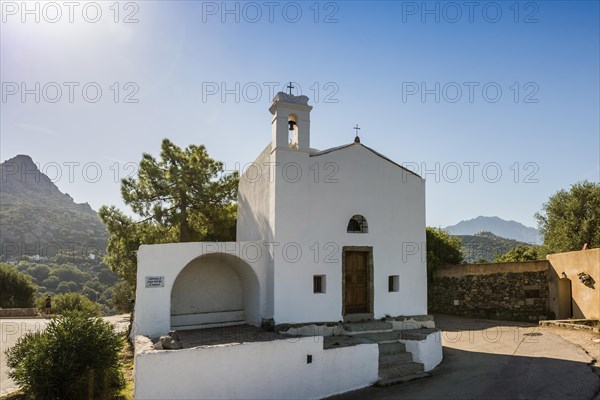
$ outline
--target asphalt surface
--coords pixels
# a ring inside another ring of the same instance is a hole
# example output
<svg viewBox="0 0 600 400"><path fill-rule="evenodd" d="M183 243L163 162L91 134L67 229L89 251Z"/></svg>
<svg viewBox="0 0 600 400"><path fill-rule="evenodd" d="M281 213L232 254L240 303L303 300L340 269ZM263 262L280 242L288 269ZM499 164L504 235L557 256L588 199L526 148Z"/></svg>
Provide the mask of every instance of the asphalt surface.
<svg viewBox="0 0 600 400"><path fill-rule="evenodd" d="M436 316L436 325L442 329L444 361L431 372L431 377L383 388L372 387L336 396L329 399L513 399L600 399L600 377L588 364L592 362L592 357L580 347L534 325L441 316Z"/></svg>

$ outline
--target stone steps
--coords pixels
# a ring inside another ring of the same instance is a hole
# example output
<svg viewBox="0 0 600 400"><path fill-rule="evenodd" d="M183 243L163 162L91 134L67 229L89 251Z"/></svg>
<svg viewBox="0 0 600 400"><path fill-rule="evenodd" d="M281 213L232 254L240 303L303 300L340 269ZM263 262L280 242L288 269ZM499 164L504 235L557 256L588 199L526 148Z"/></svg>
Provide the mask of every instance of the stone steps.
<svg viewBox="0 0 600 400"><path fill-rule="evenodd" d="M390 367L399 364L410 362L412 362L412 354L408 352L402 351L404 352L398 352L391 354L383 354L382 355L380 351L379 360L379 369Z"/></svg>
<svg viewBox="0 0 600 400"><path fill-rule="evenodd" d="M430 376L424 370L424 365L413 361L412 353L406 351L406 346L399 340L423 340L428 334L422 330L400 331L394 331L392 323L385 321L362 321L358 322L351 322L347 321L342 325L343 335L330 338L325 340L324 347L329 348L342 347L362 343L377 343L379 347L379 379L376 385L385 386Z"/></svg>
<svg viewBox="0 0 600 400"><path fill-rule="evenodd" d="M402 331L394 331L376 332L368 331L361 327L361 332L351 336L378 343L379 349L379 379L376 385L381 386L386 386L404 382L429 376L429 374L424 373L424 365L413 361L412 353L406 351L406 346L398 341L404 337ZM411 337L420 338L417 332L411 332ZM373 328L382 328L383 325L376 324Z"/></svg>
<svg viewBox="0 0 600 400"><path fill-rule="evenodd" d="M344 315L344 323L361 322L359 321L373 322L373 313L358 313L356 314L348 314Z"/></svg>
<svg viewBox="0 0 600 400"><path fill-rule="evenodd" d="M397 342L401 339L399 331L389 331L387 332L366 332L356 333L353 337L359 337L372 342L380 343L392 343Z"/></svg>
<svg viewBox="0 0 600 400"><path fill-rule="evenodd" d="M392 385L406 382L418 379L425 378L430 376L430 374L422 372L423 373L418 373L410 375L403 376L386 379L381 379L374 385L381 387L389 386Z"/></svg>
<svg viewBox="0 0 600 400"><path fill-rule="evenodd" d="M397 363L393 365L385 367L380 366L379 371L379 377L384 380L387 379L405 376L411 375L424 372L424 368L423 364L410 361L406 362Z"/></svg>
<svg viewBox="0 0 600 400"><path fill-rule="evenodd" d="M435 332L440 330L436 328L426 328L428 329L423 329L405 330L399 331L401 339L408 340L414 340L421 341L426 339L428 335Z"/></svg>
<svg viewBox="0 0 600 400"><path fill-rule="evenodd" d="M405 344L403 343L397 342L394 342L390 343L380 343L379 346L379 353L381 358L381 355L386 355L393 354L406 351Z"/></svg>

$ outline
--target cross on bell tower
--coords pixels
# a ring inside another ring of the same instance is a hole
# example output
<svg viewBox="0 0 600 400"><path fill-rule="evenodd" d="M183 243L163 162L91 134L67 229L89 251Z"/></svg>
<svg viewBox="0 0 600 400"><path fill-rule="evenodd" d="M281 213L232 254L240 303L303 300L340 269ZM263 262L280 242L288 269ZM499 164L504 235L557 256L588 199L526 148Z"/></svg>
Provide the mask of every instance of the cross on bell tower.
<svg viewBox="0 0 600 400"><path fill-rule="evenodd" d="M360 128L357 123L353 129L355 130L355 137L354 142L356 143L360 143L360 139L358 135L358 131L362 128Z"/></svg>
<svg viewBox="0 0 600 400"><path fill-rule="evenodd" d="M289 90L289 94L292 95L292 89L295 88L292 84L292 82L290 81L288 86L287 87Z"/></svg>

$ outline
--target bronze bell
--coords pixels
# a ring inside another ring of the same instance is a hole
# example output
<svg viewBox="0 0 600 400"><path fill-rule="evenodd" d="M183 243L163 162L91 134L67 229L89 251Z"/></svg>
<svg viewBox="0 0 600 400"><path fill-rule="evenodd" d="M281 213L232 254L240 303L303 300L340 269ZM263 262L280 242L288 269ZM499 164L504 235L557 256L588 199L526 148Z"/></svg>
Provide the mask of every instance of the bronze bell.
<svg viewBox="0 0 600 400"><path fill-rule="evenodd" d="M294 129L295 124L296 126L296 122L292 120L290 120L288 121L289 127L289 131L293 131Z"/></svg>

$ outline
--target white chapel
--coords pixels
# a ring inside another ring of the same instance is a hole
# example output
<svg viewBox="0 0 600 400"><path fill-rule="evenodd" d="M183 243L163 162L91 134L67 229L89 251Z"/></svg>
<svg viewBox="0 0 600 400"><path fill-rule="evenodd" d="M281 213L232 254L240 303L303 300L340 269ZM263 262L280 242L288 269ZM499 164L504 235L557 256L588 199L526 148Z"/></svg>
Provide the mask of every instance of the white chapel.
<svg viewBox="0 0 600 400"><path fill-rule="evenodd" d="M295 324L377 319L388 317L423 315L427 313L427 282L425 244L425 183L422 178L360 142L359 136L351 143L324 150L311 148L310 107L307 96L295 96L280 92L275 96L271 108L271 140L240 178L238 201L237 242L220 243L179 243L141 246L138 252L138 269L135 317L137 334L159 336L173 329L187 329L240 324L260 325L267 321L273 324Z"/></svg>

